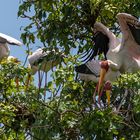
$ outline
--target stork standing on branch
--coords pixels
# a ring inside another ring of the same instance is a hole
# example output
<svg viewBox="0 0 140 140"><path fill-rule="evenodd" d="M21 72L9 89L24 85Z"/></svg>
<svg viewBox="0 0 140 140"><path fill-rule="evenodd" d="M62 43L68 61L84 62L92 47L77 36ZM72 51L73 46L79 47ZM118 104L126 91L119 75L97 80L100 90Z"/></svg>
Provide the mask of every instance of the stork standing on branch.
<svg viewBox="0 0 140 140"><path fill-rule="evenodd" d="M108 85L113 81L122 73L128 72L132 73L137 71L140 70L140 37L139 39L140 33L140 23L137 18L129 14L124 13L120 13L116 15L119 23L122 34L122 40L120 44L119 41L113 33L106 27L100 23L95 23L95 24L94 28L96 33L99 32L103 34L107 37L109 38L109 42L106 42L109 49L107 52L107 60L98 62L98 64L96 60L92 60L85 64L83 65L85 66L87 70L83 72L82 67L84 66L77 66L76 68L76 72L78 72L81 79L84 80L92 80L99 83L98 84L97 91L99 95L99 97L101 96L102 86L104 89L108 89ZM110 95L108 95L108 105L110 102ZM107 81L104 86L103 85L103 81ZM100 42L103 38L99 38ZM89 76L89 71L91 72ZM94 62L95 63L97 64L95 66ZM97 45L99 44L94 44Z"/></svg>
<svg viewBox="0 0 140 140"><path fill-rule="evenodd" d="M49 50L46 51L46 48L41 48L37 49L34 53L33 51L33 54L29 55L28 59L29 63L29 68L31 69L31 73L30 71L27 81L27 88L30 82L31 75L36 74L37 70L39 73L38 73L39 75L39 86L40 88L43 76L40 75L40 71L42 71L46 73L47 75L47 72L51 70L52 68L56 66L62 62L64 57L65 57L64 53L57 49Z"/></svg>

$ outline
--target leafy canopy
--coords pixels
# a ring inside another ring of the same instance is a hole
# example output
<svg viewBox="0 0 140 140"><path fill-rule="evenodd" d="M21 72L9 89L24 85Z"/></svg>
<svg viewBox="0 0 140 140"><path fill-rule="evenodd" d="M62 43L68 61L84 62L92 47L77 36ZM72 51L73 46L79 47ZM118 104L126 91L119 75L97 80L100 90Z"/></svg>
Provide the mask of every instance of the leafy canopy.
<svg viewBox="0 0 140 140"><path fill-rule="evenodd" d="M41 46L51 50L54 48L58 48L63 51L64 51L67 56L62 64L57 66L55 70L51 74L51 81L47 79L48 75L41 73L37 84L36 85L32 76L31 78L32 82L28 85L27 82L29 69L24 67L20 64L10 63L1 63L0 70L0 89L1 93L0 98L0 139L5 140L23 140L27 139L40 140L82 139L91 140L95 139L98 140L111 140L115 139L120 140L138 140L140 137L140 95L140 78L140 73L122 75L113 85L110 107L106 106L105 98L102 99L104 106L98 108L98 104L93 103L93 92L95 89L95 83L91 82L86 83L86 82L76 80L76 74L74 70L74 65L78 64L78 54L83 52L88 49L94 47L93 40L93 32L92 32L95 21L99 21L112 29L117 34L120 30L115 26L116 20L116 14L120 12L124 12L139 16L140 14L140 0L134 0L132 1L128 0L68 0L20 0L21 2L19 9L18 16L30 22L26 27L22 28L22 33L21 37L24 43L27 47L27 52L30 53L30 45L32 42L36 48L36 42L40 42ZM45 75L45 78L41 78Z"/></svg>

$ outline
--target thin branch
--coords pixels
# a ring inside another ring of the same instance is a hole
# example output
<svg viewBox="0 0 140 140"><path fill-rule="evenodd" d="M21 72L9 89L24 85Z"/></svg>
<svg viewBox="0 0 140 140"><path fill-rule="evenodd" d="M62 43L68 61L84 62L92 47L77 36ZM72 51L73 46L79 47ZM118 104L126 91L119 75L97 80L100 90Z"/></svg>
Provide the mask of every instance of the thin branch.
<svg viewBox="0 0 140 140"><path fill-rule="evenodd" d="M67 113L72 113L76 115L80 115L81 113L82 112L78 112L74 110L66 110L60 114L63 115Z"/></svg>
<svg viewBox="0 0 140 140"><path fill-rule="evenodd" d="M47 128L51 126L47 125L37 125L35 126L31 126L29 127L34 129L35 128Z"/></svg>
<svg viewBox="0 0 140 140"><path fill-rule="evenodd" d="M140 124L136 122L134 118L134 114L132 112L132 119L134 122L136 126L140 127Z"/></svg>
<svg viewBox="0 0 140 140"><path fill-rule="evenodd" d="M119 105L117 109L116 108L116 112L119 112L120 109L123 103L123 102L127 96L128 94L128 89L126 89L125 92L124 96Z"/></svg>
<svg viewBox="0 0 140 140"><path fill-rule="evenodd" d="M120 123L125 125L132 129L133 129L132 126L124 122L120 122Z"/></svg>
<svg viewBox="0 0 140 140"><path fill-rule="evenodd" d="M28 45L27 46L28 54L27 55L24 62L23 66L25 66L26 63L28 58L30 49Z"/></svg>
<svg viewBox="0 0 140 140"><path fill-rule="evenodd" d="M22 16L20 17L22 18L27 18L31 20L32 20L32 17L31 17L27 15L26 16L24 12Z"/></svg>

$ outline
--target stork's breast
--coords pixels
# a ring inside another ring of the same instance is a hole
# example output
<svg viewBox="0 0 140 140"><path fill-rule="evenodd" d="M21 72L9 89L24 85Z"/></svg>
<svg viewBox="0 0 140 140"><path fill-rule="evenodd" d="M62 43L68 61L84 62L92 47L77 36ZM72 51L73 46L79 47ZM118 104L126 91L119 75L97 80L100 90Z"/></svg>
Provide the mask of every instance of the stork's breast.
<svg viewBox="0 0 140 140"><path fill-rule="evenodd" d="M9 51L10 51L7 45L8 44L0 44L0 59L4 59L2 58L7 57L9 56Z"/></svg>

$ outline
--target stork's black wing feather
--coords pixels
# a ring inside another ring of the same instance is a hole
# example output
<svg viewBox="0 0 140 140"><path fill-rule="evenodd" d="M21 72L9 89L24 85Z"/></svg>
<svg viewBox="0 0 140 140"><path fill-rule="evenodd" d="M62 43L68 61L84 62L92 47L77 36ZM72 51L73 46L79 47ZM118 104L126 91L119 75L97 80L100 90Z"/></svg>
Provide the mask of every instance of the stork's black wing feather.
<svg viewBox="0 0 140 140"><path fill-rule="evenodd" d="M140 26L133 25L128 23L129 29L130 29L133 36L136 42L136 43L140 45Z"/></svg>
<svg viewBox="0 0 140 140"><path fill-rule="evenodd" d="M91 54L92 48L91 48L87 50L82 53L80 59L81 59L85 58L86 60L85 56L86 58L89 54L90 52ZM84 59L84 61L85 61L85 60Z"/></svg>
<svg viewBox="0 0 140 140"><path fill-rule="evenodd" d="M84 58L85 57L84 61L88 62L89 61L93 59L94 57L103 53L105 58L106 59L107 59L106 56L107 52L109 48L108 46L109 40L109 39L106 35L101 32L97 32L99 33L96 33L93 40L94 40L94 47L91 49L87 50L87 55L85 55L81 58Z"/></svg>
<svg viewBox="0 0 140 140"><path fill-rule="evenodd" d="M82 62L89 62L87 61L92 60L90 59L93 54L93 49L92 48L87 51L85 53L81 58L83 58Z"/></svg>
<svg viewBox="0 0 140 140"><path fill-rule="evenodd" d="M109 48L108 46L109 42L109 38L104 34L101 32L97 33L98 34L94 37L94 41L95 43L93 55L91 56L91 60L93 56L94 57L102 53L104 53L105 59L106 57L106 55Z"/></svg>

